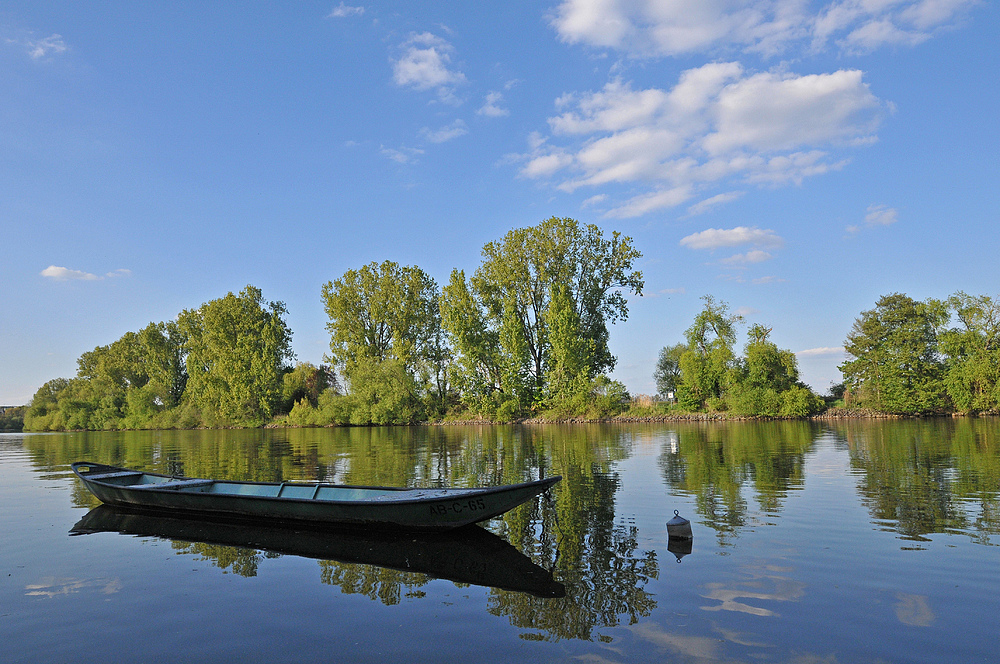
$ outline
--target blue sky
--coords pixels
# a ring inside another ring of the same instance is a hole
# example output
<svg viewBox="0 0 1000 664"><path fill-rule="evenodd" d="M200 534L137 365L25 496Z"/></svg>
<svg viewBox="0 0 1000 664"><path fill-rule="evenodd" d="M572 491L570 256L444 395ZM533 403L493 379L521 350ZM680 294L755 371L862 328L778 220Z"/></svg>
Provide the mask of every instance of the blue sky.
<svg viewBox="0 0 1000 664"><path fill-rule="evenodd" d="M634 392L654 392L651 374L659 348L680 341L708 293L771 331L777 345L797 352L803 379L820 393L838 380L843 341L855 318L884 294L901 291L919 300L957 292L997 295L1000 71L1000 9L996 3L971 0L856 0L804 1L554 0L547 2L46 3L10 2L0 7L0 405L24 404L46 380L74 375L79 354L251 283L287 305L297 359L320 363L330 343L320 296L322 284L373 260L420 266L443 286L453 268L475 271L484 243L552 216L571 217L631 236L643 255L644 295L630 298L630 316L610 332L618 377Z"/></svg>

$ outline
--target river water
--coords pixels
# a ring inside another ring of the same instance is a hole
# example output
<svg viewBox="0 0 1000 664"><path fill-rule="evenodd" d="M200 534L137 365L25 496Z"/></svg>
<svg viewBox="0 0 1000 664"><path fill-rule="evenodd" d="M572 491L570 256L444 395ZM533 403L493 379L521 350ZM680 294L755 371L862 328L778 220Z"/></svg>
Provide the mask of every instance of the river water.
<svg viewBox="0 0 1000 664"><path fill-rule="evenodd" d="M387 662L964 662L1000 662L1000 420L986 418L953 420L460 427L0 434L0 662ZM87 492L68 467L77 459L197 477L261 480L307 480L369 485L462 486L507 484L557 474L564 477L550 494L449 541L238 526L110 512ZM694 538L689 551L668 540L665 524L675 512L691 520Z"/></svg>

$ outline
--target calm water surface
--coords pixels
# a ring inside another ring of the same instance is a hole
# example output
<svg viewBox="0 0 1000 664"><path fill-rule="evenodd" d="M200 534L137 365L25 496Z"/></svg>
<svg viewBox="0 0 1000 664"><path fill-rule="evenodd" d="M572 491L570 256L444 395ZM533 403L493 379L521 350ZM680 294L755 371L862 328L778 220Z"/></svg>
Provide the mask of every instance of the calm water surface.
<svg viewBox="0 0 1000 664"><path fill-rule="evenodd" d="M892 422L557 426L96 433L0 435L0 662L107 662L133 662L314 661L403 662L1000 662L1000 421L980 419ZM558 473L565 478L550 495L484 525L486 530L445 547L408 538L386 541L274 529L253 530L180 520L137 518L101 509L68 469L77 459L201 477L421 486L467 486L511 483ZM675 509L693 522L694 546L678 560L664 528ZM81 520L91 534L69 535Z"/></svg>

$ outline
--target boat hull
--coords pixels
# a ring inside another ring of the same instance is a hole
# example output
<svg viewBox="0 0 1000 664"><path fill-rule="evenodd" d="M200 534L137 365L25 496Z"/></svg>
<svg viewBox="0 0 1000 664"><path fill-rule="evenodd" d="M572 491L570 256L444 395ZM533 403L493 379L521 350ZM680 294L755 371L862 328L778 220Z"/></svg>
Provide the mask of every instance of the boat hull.
<svg viewBox="0 0 1000 664"><path fill-rule="evenodd" d="M405 489L390 487L352 487L318 484L240 482L178 478L85 462L73 463L73 470L91 492L104 503L117 506L171 512L216 515L231 518L321 523L349 526L426 530L446 530L486 520L504 513L542 493L562 478L556 476L524 484L474 489Z"/></svg>

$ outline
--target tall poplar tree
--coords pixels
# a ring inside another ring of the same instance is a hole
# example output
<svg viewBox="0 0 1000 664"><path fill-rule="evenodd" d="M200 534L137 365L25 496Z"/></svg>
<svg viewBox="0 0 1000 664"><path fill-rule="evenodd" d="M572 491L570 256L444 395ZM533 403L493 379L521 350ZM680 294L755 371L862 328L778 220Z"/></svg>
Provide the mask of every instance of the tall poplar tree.
<svg viewBox="0 0 1000 664"><path fill-rule="evenodd" d="M552 217L535 226L511 230L501 240L487 243L482 250L483 262L468 281L463 272L455 271L441 298L442 319L458 355L459 379L472 394L496 404L510 402L523 409L542 395L553 359L550 320L551 311L572 312L573 324L582 342L574 352L586 355L570 363L587 367L591 376L613 370L616 360L608 348L609 324L628 318L626 291L641 294L643 283L641 272L632 270L634 261L641 257L630 239L615 231L607 240L597 225L582 225L574 219ZM554 309L550 307L554 293L566 299ZM564 353L559 361L564 367L569 359Z"/></svg>

